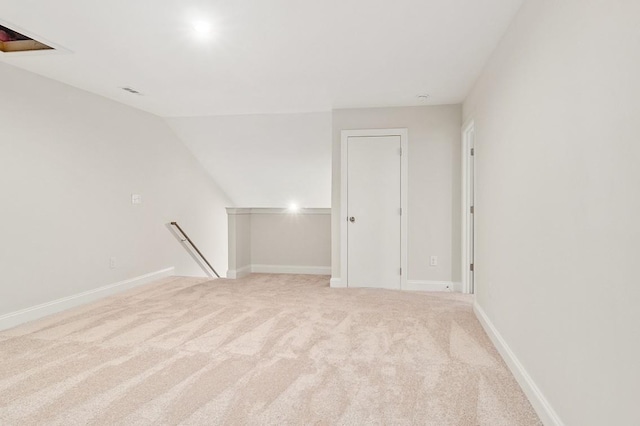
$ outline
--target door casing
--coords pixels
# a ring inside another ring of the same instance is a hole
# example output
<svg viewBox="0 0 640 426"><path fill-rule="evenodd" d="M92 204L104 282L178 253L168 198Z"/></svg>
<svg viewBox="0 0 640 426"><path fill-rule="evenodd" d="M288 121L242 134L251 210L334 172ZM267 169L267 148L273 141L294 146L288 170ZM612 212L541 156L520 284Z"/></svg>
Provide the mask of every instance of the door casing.
<svg viewBox="0 0 640 426"><path fill-rule="evenodd" d="M462 255L461 264L462 292L470 294L475 293L475 276L474 272L470 270L470 264L475 263L474 247L475 241L475 220L474 216L476 212L475 203L475 175L474 171L475 155L471 156L471 149L475 149L475 125L473 120L469 120L462 128L462 180L462 225L462 239L461 243ZM470 210L473 205L474 213L472 214Z"/></svg>
<svg viewBox="0 0 640 426"><path fill-rule="evenodd" d="M340 220L340 263L342 286L349 287L348 278L348 184L348 141L350 137L399 136L402 151L401 160L400 195L402 213L400 223L401 228L400 257L400 267L402 271L400 278L400 289L406 289L408 276L408 231L407 227L408 221L408 129L404 128L380 129L346 130L341 131L341 197Z"/></svg>

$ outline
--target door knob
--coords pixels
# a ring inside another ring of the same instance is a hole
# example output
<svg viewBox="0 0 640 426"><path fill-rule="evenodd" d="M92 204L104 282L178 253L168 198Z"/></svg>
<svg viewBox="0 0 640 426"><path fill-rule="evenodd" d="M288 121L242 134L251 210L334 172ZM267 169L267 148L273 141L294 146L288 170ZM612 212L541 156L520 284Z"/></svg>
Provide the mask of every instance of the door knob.
<svg viewBox="0 0 640 426"><path fill-rule="evenodd" d="M354 221L355 223L355 217L351 216L350 218L349 216L349 221L353 223Z"/></svg>

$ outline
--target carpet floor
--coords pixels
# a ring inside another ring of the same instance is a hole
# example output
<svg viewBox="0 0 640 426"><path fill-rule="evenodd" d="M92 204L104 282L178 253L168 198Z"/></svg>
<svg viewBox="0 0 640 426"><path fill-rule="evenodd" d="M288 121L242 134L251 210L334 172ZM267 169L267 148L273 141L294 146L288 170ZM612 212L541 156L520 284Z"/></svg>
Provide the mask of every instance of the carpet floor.
<svg viewBox="0 0 640 426"><path fill-rule="evenodd" d="M540 421L474 315L471 296L449 293L422 293L364 289L329 289L327 276L255 274L241 280L208 280L196 278L173 277L0 333L0 425L157 425L174 424L197 425L518 425L540 425Z"/></svg>

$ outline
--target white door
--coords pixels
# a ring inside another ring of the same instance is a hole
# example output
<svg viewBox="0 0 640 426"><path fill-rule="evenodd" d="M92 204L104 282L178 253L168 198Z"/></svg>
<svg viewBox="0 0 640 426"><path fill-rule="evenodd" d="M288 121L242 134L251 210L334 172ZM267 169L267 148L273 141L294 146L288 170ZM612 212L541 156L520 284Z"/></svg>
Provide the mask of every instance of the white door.
<svg viewBox="0 0 640 426"><path fill-rule="evenodd" d="M342 219L347 221L347 281L349 287L370 287L394 289L401 289L401 163L401 135L390 136L352 136L347 138L347 217Z"/></svg>

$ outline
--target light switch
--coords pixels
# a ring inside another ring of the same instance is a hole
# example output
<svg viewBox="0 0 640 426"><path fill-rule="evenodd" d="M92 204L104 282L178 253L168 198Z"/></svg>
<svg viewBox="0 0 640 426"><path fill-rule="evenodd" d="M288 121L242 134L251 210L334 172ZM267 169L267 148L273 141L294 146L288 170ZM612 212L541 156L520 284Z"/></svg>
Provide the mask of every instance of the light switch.
<svg viewBox="0 0 640 426"><path fill-rule="evenodd" d="M142 196L139 194L132 194L131 197L131 203L134 204L141 204L142 202Z"/></svg>

